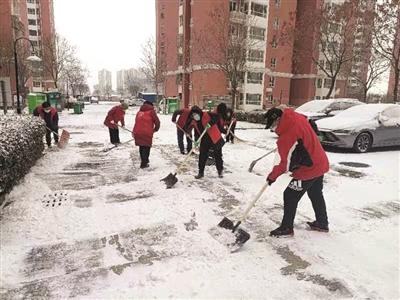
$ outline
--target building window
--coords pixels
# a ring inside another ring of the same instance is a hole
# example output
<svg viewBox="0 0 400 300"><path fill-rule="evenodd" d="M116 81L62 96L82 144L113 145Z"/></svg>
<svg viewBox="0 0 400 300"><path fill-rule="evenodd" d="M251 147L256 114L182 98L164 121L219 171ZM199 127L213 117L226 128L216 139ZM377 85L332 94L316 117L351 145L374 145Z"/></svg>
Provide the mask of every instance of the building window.
<svg viewBox="0 0 400 300"><path fill-rule="evenodd" d="M31 8L28 8L28 14L32 14L35 15L36 14L36 10Z"/></svg>
<svg viewBox="0 0 400 300"><path fill-rule="evenodd" d="M318 78L316 82L317 89L318 88L322 88L322 79L320 78Z"/></svg>
<svg viewBox="0 0 400 300"><path fill-rule="evenodd" d="M274 18L273 27L275 29L279 29L279 18L277 17Z"/></svg>
<svg viewBox="0 0 400 300"><path fill-rule="evenodd" d="M163 19L164 19L164 13L162 11L160 14L160 18Z"/></svg>
<svg viewBox="0 0 400 300"><path fill-rule="evenodd" d="M41 82L39 81L33 81L33 87L41 87Z"/></svg>
<svg viewBox="0 0 400 300"><path fill-rule="evenodd" d="M38 34L36 30L29 30L29 35L32 36L37 36Z"/></svg>
<svg viewBox="0 0 400 300"><path fill-rule="evenodd" d="M275 85L275 78L274 77L270 77L269 80L269 87L274 87Z"/></svg>
<svg viewBox="0 0 400 300"><path fill-rule="evenodd" d="M317 100L321 100L321 96L316 96L315 99Z"/></svg>
<svg viewBox="0 0 400 300"><path fill-rule="evenodd" d="M34 4L35 2L35 0L27 0L27 3L31 3Z"/></svg>
<svg viewBox="0 0 400 300"><path fill-rule="evenodd" d="M183 55L182 54L178 54L178 65L183 65Z"/></svg>
<svg viewBox="0 0 400 300"><path fill-rule="evenodd" d="M261 103L261 94L252 94L246 93L246 104L253 105L260 105Z"/></svg>
<svg viewBox="0 0 400 300"><path fill-rule="evenodd" d="M31 41L34 47L35 45L35 47L38 46L38 41Z"/></svg>
<svg viewBox="0 0 400 300"><path fill-rule="evenodd" d="M237 11L237 2L235 0L231 0L230 3L230 11Z"/></svg>
<svg viewBox="0 0 400 300"><path fill-rule="evenodd" d="M258 50L249 50L248 56L248 60L254 62L263 62L264 60L264 51Z"/></svg>
<svg viewBox="0 0 400 300"><path fill-rule="evenodd" d="M275 7L278 8L279 8L281 3L280 2L282 1L278 0L275 0Z"/></svg>
<svg viewBox="0 0 400 300"><path fill-rule="evenodd" d="M28 24L31 25L37 25L37 24L36 20L32 19L28 19Z"/></svg>
<svg viewBox="0 0 400 300"><path fill-rule="evenodd" d="M324 86L323 84L324 88L330 88L331 84L331 82L332 82L330 78L326 78L324 81Z"/></svg>
<svg viewBox="0 0 400 300"><path fill-rule="evenodd" d="M263 73L259 72L248 72L247 75L247 83L261 84L263 79Z"/></svg>
<svg viewBox="0 0 400 300"><path fill-rule="evenodd" d="M244 97L243 93L240 93L239 96L239 105L243 105L243 101Z"/></svg>
<svg viewBox="0 0 400 300"><path fill-rule="evenodd" d="M251 27L250 30L250 38L253 39L261 40L265 40L265 29L263 28L255 27Z"/></svg>
<svg viewBox="0 0 400 300"><path fill-rule="evenodd" d="M267 14L267 5L258 4L253 2L251 4L251 14L257 16L263 17L265 18Z"/></svg>
<svg viewBox="0 0 400 300"><path fill-rule="evenodd" d="M271 44L272 48L277 48L277 44L276 37L274 36L272 41Z"/></svg>
<svg viewBox="0 0 400 300"><path fill-rule="evenodd" d="M183 15L179 16L179 26L183 26L183 16L181 16Z"/></svg>
<svg viewBox="0 0 400 300"><path fill-rule="evenodd" d="M36 14L39 15L40 15L40 9L38 7L36 10Z"/></svg>
<svg viewBox="0 0 400 300"><path fill-rule="evenodd" d="M271 63L270 64L271 68L275 68L276 66L276 58L271 58Z"/></svg>
<svg viewBox="0 0 400 300"><path fill-rule="evenodd" d="M268 103L272 104L273 102L273 95L271 94L267 96L267 99Z"/></svg>

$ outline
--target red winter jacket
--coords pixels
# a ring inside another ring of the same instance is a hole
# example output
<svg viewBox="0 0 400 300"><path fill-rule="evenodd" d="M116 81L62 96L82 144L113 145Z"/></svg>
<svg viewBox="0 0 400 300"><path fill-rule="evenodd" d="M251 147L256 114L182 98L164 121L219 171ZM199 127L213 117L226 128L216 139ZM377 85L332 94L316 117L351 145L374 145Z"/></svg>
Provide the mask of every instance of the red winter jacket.
<svg viewBox="0 0 400 300"><path fill-rule="evenodd" d="M160 124L159 118L158 118L156 113L152 105L147 104L143 104L140 109L136 116L135 123L132 135L135 140L135 144L138 146L144 146L151 147L152 143L153 133L159 130Z"/></svg>
<svg viewBox="0 0 400 300"><path fill-rule="evenodd" d="M306 118L302 115L295 112L291 109L285 109L277 127L275 131L279 137L277 143L280 160L279 164L275 165L272 171L268 176L271 180L276 180L281 175L289 171L289 166L291 162L293 152L301 139L305 149L308 153L313 165L309 166L309 167L302 165L293 171L292 175L295 179L302 180L309 180L320 176L329 171L329 162L325 152L320 143L317 136Z"/></svg>
<svg viewBox="0 0 400 300"><path fill-rule="evenodd" d="M48 114L44 112L42 105L39 105L34 109L33 114L35 116L40 116L45 122L47 127L53 130L57 130L58 128L58 123L59 119L57 110L53 107L50 107L50 111Z"/></svg>
<svg viewBox="0 0 400 300"><path fill-rule="evenodd" d="M120 122L122 126L125 126L124 118L125 114L125 112L120 104L116 106L114 106L108 113L104 122L104 126L105 125L110 128L118 128L117 123ZM110 122L113 121L113 123Z"/></svg>

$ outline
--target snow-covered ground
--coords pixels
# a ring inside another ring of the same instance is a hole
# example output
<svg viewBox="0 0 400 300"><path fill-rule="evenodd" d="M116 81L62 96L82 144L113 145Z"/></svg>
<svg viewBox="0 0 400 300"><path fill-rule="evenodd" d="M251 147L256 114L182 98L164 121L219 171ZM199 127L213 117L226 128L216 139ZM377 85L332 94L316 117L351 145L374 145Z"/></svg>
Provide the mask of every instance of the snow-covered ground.
<svg viewBox="0 0 400 300"><path fill-rule="evenodd" d="M273 161L272 155L260 161L251 174L247 171L251 161L273 148L276 140L273 134L265 130L237 130L237 135L250 143L225 144L223 152L226 171L223 179L218 178L215 167L207 166L205 180L195 180L193 176L198 172L195 157L189 161L186 172L178 175L179 181L172 189L167 189L160 179L173 172L184 157L178 152L175 129L168 116L161 115L161 129L155 136L148 169L139 169L138 149L131 143L108 152L102 150L108 146L108 131L102 124L110 104L87 105L82 115L74 115L66 111L60 115L61 125L71 133L70 145L64 150L50 149L26 177L6 198L8 203L1 212L1 254L0 299L39 298L59 299L69 297L98 299L135 298L210 298L327 299L344 298L399 299L399 151L384 151L365 154L328 153L332 169L325 177L324 190L330 223L330 233L307 231L306 221L314 220L311 204L306 195L299 204L293 238L279 239L269 237L267 233L279 225L282 215L282 194L291 177L284 175L265 192L243 226L252 237L239 252L231 253L207 232L225 216L236 221L264 183ZM135 109L130 108L126 116L127 128L133 128ZM121 141L131 139L129 132L120 132ZM238 123L238 127L259 127L257 124Z"/></svg>

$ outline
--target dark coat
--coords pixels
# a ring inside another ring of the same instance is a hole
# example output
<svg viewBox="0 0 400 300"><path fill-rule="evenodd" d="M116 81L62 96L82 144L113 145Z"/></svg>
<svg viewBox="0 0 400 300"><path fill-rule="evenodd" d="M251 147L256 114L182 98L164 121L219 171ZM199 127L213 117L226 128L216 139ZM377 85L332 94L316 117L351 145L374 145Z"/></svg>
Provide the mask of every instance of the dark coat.
<svg viewBox="0 0 400 300"><path fill-rule="evenodd" d="M40 116L45 122L47 127L52 130L57 131L58 129L58 123L59 119L57 111L54 107L50 107L50 112L48 113L45 112L41 104L34 109L33 114L35 116Z"/></svg>

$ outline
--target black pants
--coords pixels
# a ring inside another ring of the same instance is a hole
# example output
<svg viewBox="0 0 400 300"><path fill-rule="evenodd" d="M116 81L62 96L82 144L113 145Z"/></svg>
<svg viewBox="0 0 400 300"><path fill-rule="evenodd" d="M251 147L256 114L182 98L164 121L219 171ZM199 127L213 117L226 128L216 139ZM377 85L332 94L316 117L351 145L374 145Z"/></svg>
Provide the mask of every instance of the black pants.
<svg viewBox="0 0 400 300"><path fill-rule="evenodd" d="M177 131L177 135L178 145L181 153L184 153L185 148L184 147L184 137L185 133L181 130L178 127ZM186 136L187 146L187 152L190 152L192 148L192 142L188 136Z"/></svg>
<svg viewBox="0 0 400 300"><path fill-rule="evenodd" d="M117 128L109 128L110 140L111 143L113 144L120 143L119 134L119 129Z"/></svg>
<svg viewBox="0 0 400 300"><path fill-rule="evenodd" d="M234 142L234 135L233 135L235 131L236 124L234 123L233 123L230 129L230 132L227 132L226 138L226 142L230 142L230 140L233 144Z"/></svg>
<svg viewBox="0 0 400 300"><path fill-rule="evenodd" d="M149 163L149 159L150 151L151 147L145 146L139 146L139 150L141 161L141 167L145 166Z"/></svg>
<svg viewBox="0 0 400 300"><path fill-rule="evenodd" d="M223 147L215 147L213 144L209 143L203 143L203 140L200 145L200 149L199 162L198 164L199 168L199 173L203 173L204 175L204 171L207 159L208 158L210 149L213 149L213 153L217 170L220 173L223 169L222 148Z"/></svg>
<svg viewBox="0 0 400 300"><path fill-rule="evenodd" d="M311 201L317 222L324 226L328 224L328 219L326 209L325 201L323 195L323 176L319 177L305 181L293 179L285 190L284 193L284 214L281 226L287 228L293 228L293 224L296 213L298 203L306 191Z"/></svg>
<svg viewBox="0 0 400 300"><path fill-rule="evenodd" d="M58 143L58 128L54 128L51 130L48 128L46 128L46 142L49 147L51 146L51 134L53 131L53 135L55 143Z"/></svg>

